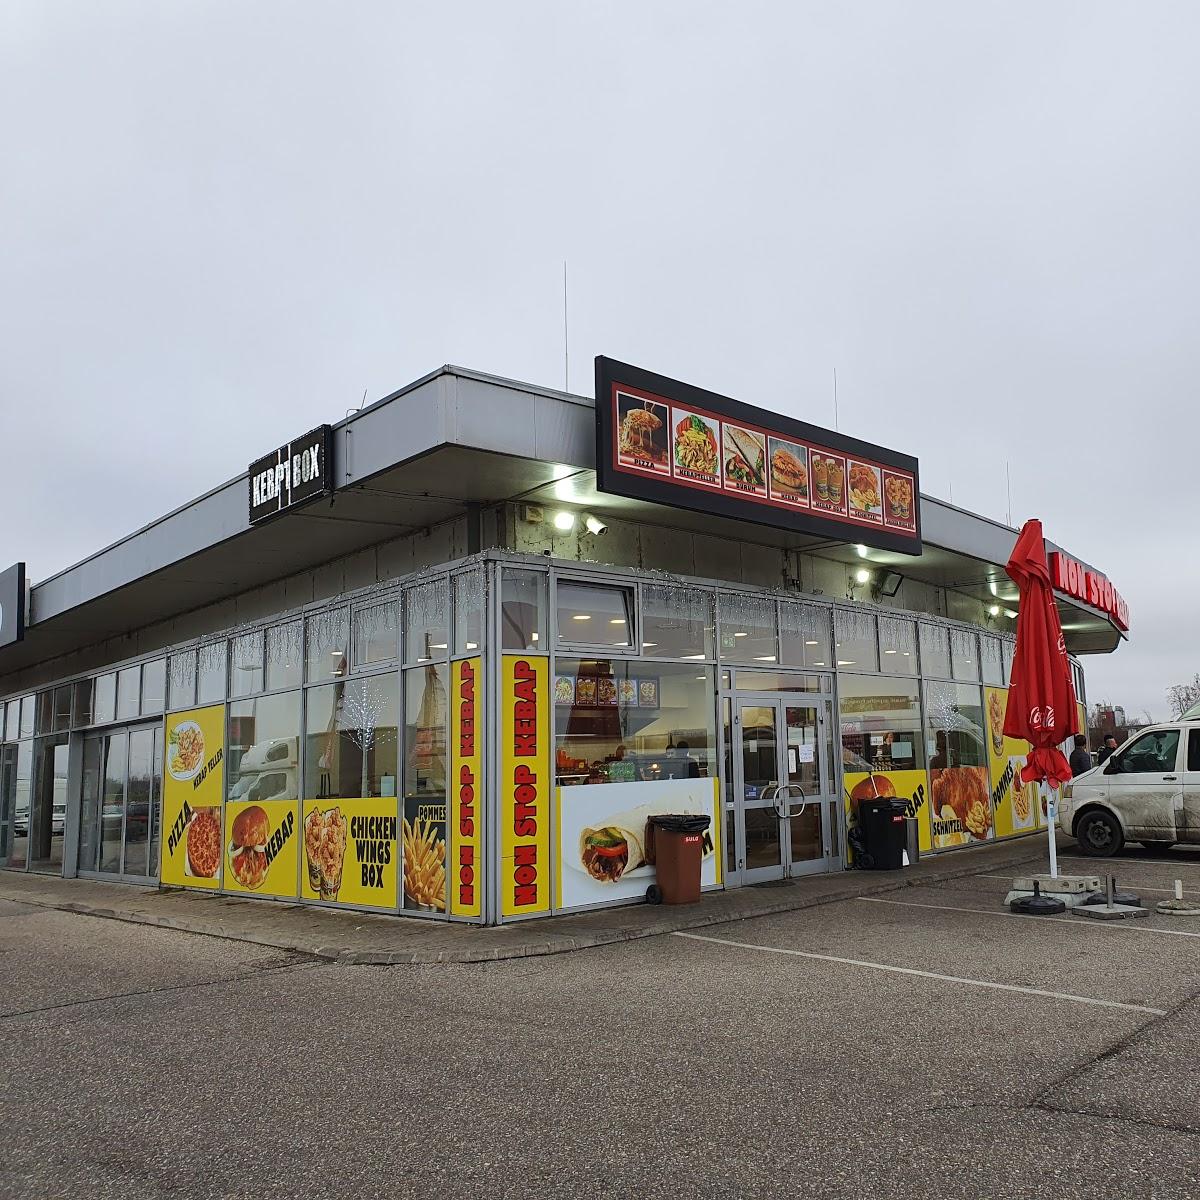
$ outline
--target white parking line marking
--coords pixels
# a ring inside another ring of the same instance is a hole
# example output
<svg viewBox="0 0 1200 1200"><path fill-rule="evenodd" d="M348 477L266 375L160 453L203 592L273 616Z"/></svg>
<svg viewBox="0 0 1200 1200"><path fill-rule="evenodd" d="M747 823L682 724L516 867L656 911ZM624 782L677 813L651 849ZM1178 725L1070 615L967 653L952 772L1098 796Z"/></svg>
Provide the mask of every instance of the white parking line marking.
<svg viewBox="0 0 1200 1200"><path fill-rule="evenodd" d="M1090 874L1101 874L1099 867L1103 865L1126 865L1130 866L1145 865L1200 867L1200 858L1195 861L1183 860L1154 860L1139 858L1116 858L1098 859L1094 857L1066 855L1059 855L1060 861L1066 860L1084 862L1092 865L1095 869L1085 873Z"/></svg>
<svg viewBox="0 0 1200 1200"><path fill-rule="evenodd" d="M851 965L896 974L970 986L1039 996L1093 1006L1140 1012L1156 1016L1166 1016L1165 1010L1134 1004L997 982L949 975L888 964L791 949L753 944L684 932L675 930L671 936L736 948L792 956L844 965Z"/></svg>
<svg viewBox="0 0 1200 1200"><path fill-rule="evenodd" d="M1165 888L1151 887L1136 883L1127 885L1142 891L1164 894L1174 896L1174 888ZM1002 881L1012 881L1014 877L1010 875L1003 876L995 875L979 875L974 878ZM1118 884L1119 890L1128 890L1126 884L1119 879ZM1200 889L1190 888L1184 888L1185 892L1199 893Z"/></svg>
<svg viewBox="0 0 1200 1200"><path fill-rule="evenodd" d="M1038 921L1048 925L1052 919L1033 915L1000 911L892 900L876 897L859 896L855 899L864 902L959 913L968 913L1008 919L1014 918ZM1124 921L1117 922L1083 921L1070 923L1071 928L1083 930L1118 929L1171 936L1200 937L1200 932L1161 928Z"/></svg>

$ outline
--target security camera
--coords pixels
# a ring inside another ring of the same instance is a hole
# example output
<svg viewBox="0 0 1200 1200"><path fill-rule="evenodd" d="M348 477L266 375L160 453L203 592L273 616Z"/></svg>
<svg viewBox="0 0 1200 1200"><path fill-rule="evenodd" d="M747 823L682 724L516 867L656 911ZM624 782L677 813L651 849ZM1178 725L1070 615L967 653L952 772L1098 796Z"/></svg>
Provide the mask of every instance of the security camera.
<svg viewBox="0 0 1200 1200"><path fill-rule="evenodd" d="M607 524L597 517L591 514L585 514L583 519L587 532L593 535L598 536L605 534L608 529Z"/></svg>

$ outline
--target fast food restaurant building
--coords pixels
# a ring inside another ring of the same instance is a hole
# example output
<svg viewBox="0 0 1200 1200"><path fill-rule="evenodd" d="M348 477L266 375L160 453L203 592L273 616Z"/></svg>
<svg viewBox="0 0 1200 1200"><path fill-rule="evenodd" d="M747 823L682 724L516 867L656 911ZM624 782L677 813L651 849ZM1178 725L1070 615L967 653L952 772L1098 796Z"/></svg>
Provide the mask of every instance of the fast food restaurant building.
<svg viewBox="0 0 1200 1200"><path fill-rule="evenodd" d="M356 413L271 450L240 475L59 574L28 587L20 564L0 575L0 861L6 868L489 923L641 900L654 877L645 842L647 816L671 811L711 814L702 872L710 890L847 868L847 833L863 796L897 794L917 821L921 853L938 853L1044 828L1044 798L1018 782L1024 746L1001 735L1018 597L1004 570L1016 531L920 493L917 459L605 359L597 359L597 400L447 366ZM1083 654L1111 652L1127 634L1128 610L1101 573L1048 542L1079 704L1084 704Z"/></svg>

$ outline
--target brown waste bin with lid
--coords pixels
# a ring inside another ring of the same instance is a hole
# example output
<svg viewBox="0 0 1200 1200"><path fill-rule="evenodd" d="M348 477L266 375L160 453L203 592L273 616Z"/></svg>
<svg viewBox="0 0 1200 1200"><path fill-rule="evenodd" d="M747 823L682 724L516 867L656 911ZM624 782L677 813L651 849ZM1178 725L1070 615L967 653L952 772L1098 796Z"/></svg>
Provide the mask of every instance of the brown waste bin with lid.
<svg viewBox="0 0 1200 1200"><path fill-rule="evenodd" d="M656 868L656 883L647 888L647 898L651 903L686 904L699 902L701 892L701 866L710 818L704 815L686 814L651 815L648 822L648 831Z"/></svg>

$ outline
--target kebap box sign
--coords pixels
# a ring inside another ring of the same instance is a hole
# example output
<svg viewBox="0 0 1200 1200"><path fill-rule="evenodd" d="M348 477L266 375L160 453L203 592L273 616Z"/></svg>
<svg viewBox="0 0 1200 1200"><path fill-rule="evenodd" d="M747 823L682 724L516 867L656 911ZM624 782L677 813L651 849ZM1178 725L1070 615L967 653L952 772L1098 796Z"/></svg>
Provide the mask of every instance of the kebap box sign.
<svg viewBox="0 0 1200 1200"><path fill-rule="evenodd" d="M790 418L601 356L596 358L597 480L599 491L916 555L921 552L918 463L913 457Z"/></svg>

